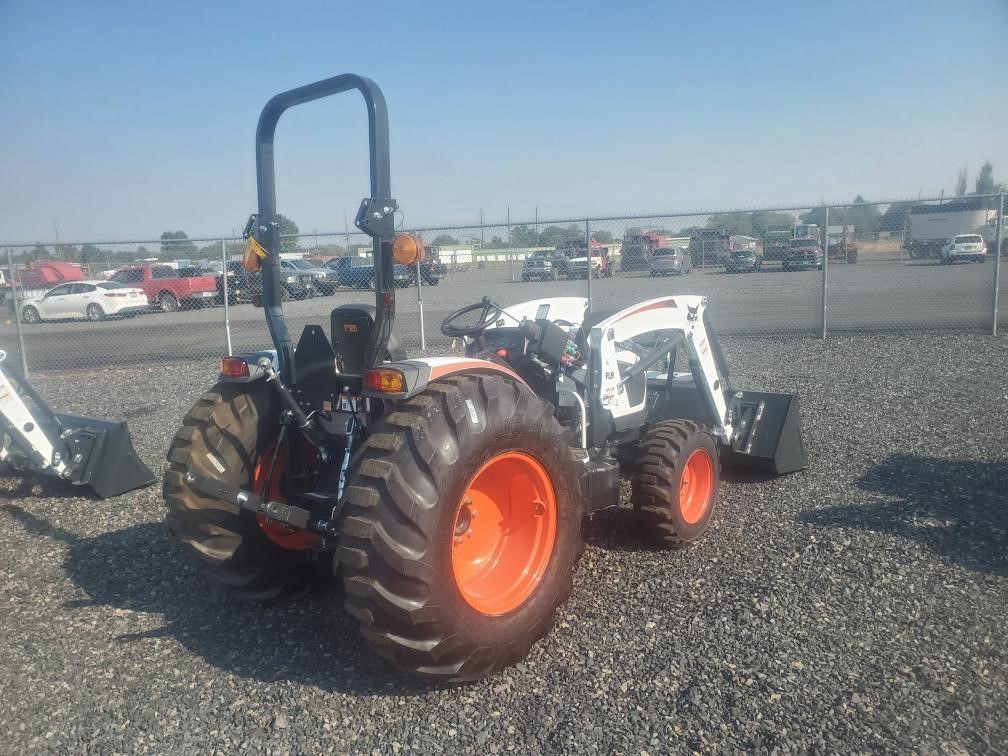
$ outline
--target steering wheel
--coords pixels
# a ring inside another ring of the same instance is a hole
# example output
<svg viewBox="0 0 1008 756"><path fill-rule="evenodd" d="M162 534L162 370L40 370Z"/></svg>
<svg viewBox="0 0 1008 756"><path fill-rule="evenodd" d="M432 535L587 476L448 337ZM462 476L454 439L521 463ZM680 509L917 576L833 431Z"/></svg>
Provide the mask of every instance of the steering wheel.
<svg viewBox="0 0 1008 756"><path fill-rule="evenodd" d="M488 298L484 297L482 301L462 308L448 315L441 324L441 331L444 335L452 338L469 337L477 337L501 315L503 309ZM476 321L466 325L457 324L452 321L460 320L464 316L480 310L480 314Z"/></svg>

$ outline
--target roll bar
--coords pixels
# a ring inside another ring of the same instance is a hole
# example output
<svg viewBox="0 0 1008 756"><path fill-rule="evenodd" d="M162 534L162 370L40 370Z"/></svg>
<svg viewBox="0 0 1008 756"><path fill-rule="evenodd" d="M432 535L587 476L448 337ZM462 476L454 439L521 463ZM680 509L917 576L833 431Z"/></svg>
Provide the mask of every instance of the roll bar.
<svg viewBox="0 0 1008 756"><path fill-rule="evenodd" d="M256 133L256 152L258 211L250 231L269 254L262 262L263 305L270 334L277 350L281 377L290 384L294 376L294 346L282 312L279 257L281 246L275 194L274 139L277 123L284 112L294 106L355 89L363 96L367 109L369 126L370 196L363 200L354 224L373 238L373 250L376 308L375 324L367 346L365 364L368 368L381 361L385 353L394 318L393 265L391 255L391 240L394 233L394 214L398 204L391 198L387 107L381 89L371 79L353 74L343 74L280 93L270 99L261 111Z"/></svg>

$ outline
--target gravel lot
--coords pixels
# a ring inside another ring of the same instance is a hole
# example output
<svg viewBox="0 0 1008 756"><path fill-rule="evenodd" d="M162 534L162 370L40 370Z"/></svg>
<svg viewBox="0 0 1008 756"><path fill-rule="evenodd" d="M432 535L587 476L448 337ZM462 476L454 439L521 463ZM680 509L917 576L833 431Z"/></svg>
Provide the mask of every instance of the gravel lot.
<svg viewBox="0 0 1008 756"><path fill-rule="evenodd" d="M673 750L998 752L1008 738L1008 546L1008 445L1003 422L1008 406L1006 342L980 335L923 335L726 339L737 386L798 391L811 470L776 480L756 481L727 474L710 532L696 547L673 554L649 551L633 534L626 509L600 514L592 523L573 598L556 629L521 666L466 688L430 688L387 667L360 642L337 589L288 605L266 608L243 605L208 588L165 536L158 488L103 502L68 496L65 488L0 479L0 634L0 751L235 752L550 752L659 753ZM214 375L206 362L37 375L34 383L61 410L128 417L139 453L157 470L180 417Z"/></svg>

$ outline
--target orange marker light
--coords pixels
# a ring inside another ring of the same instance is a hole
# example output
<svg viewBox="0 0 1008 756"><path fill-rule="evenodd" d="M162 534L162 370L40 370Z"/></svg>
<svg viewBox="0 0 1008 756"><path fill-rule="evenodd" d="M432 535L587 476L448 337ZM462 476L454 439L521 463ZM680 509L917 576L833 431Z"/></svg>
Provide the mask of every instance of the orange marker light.
<svg viewBox="0 0 1008 756"><path fill-rule="evenodd" d="M404 393L406 390L406 384L404 376L400 371L388 368L375 368L367 372L365 376L365 386L371 390L382 393Z"/></svg>
<svg viewBox="0 0 1008 756"><path fill-rule="evenodd" d="M249 367L246 361L239 357L230 356L223 358L220 362L220 372L223 376L233 378L250 377Z"/></svg>
<svg viewBox="0 0 1008 756"><path fill-rule="evenodd" d="M392 245L392 255L395 262L404 265L413 265L424 260L424 248L422 244L416 237L409 234L398 234L394 239Z"/></svg>

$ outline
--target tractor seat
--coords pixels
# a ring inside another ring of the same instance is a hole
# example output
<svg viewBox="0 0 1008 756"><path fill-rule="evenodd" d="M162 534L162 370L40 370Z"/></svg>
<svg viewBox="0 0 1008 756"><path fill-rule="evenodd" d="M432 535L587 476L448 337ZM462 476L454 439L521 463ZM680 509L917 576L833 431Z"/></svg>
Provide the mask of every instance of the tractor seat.
<svg viewBox="0 0 1008 756"><path fill-rule="evenodd" d="M348 304L334 308L331 312L331 337L333 349L344 373L352 375L362 375L367 368L365 364L367 345L374 327L376 310L374 305L358 304ZM397 360L405 358L405 354L394 334L390 334L385 360Z"/></svg>

